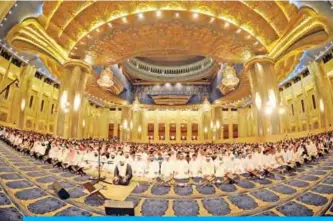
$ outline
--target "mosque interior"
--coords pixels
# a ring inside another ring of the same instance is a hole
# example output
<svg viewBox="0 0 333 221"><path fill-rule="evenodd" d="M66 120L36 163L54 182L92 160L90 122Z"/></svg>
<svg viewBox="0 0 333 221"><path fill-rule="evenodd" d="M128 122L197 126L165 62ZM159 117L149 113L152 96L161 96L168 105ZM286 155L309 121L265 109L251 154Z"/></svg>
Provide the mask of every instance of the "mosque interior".
<svg viewBox="0 0 333 221"><path fill-rule="evenodd" d="M0 125L26 131L33 131L67 139L113 139L125 142L152 144L250 143L273 142L333 131L333 1L292 1L0 1ZM179 187L175 186L162 186L144 182L134 187L123 200L134 202L136 215L149 216L253 216L294 216L333 215L333 156L331 152L321 160L304 166L291 173L261 180L243 180L236 184ZM87 181L89 177L72 174L42 163L15 151L6 144L0 142L0 217L5 216L12 221L20 220L22 216L42 216L69 215L82 216L105 215L103 202L93 196L88 196L81 184ZM61 200L53 193L51 184L59 180L71 194L70 200Z"/></svg>

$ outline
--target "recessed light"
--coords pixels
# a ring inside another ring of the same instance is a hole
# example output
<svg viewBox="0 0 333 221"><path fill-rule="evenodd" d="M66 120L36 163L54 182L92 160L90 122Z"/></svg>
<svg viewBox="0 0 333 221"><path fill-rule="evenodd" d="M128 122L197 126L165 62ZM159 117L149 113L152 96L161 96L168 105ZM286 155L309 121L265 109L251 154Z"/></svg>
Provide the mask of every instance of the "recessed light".
<svg viewBox="0 0 333 221"><path fill-rule="evenodd" d="M138 14L139 19L143 19L144 17L145 16L141 13Z"/></svg>
<svg viewBox="0 0 333 221"><path fill-rule="evenodd" d="M240 28L235 32L238 34L242 31Z"/></svg>
<svg viewBox="0 0 333 221"><path fill-rule="evenodd" d="M127 23L127 18L125 17L122 18L123 23Z"/></svg>
<svg viewBox="0 0 333 221"><path fill-rule="evenodd" d="M178 18L179 17L179 13L178 12L174 15Z"/></svg>
<svg viewBox="0 0 333 221"><path fill-rule="evenodd" d="M211 18L210 20L210 24L211 23L215 21L215 18Z"/></svg>
<svg viewBox="0 0 333 221"><path fill-rule="evenodd" d="M156 16L159 17L163 14L162 13L159 9L157 12L156 10Z"/></svg>
<svg viewBox="0 0 333 221"><path fill-rule="evenodd" d="M8 18L4 18L5 22L7 19Z"/></svg>
<svg viewBox="0 0 333 221"><path fill-rule="evenodd" d="M109 27L112 27L112 23L110 21L108 24Z"/></svg>
<svg viewBox="0 0 333 221"><path fill-rule="evenodd" d="M10 14L13 12L9 11L9 15Z"/></svg>
<svg viewBox="0 0 333 221"><path fill-rule="evenodd" d="M224 27L225 28L229 28L230 24L227 22L225 22Z"/></svg>
<svg viewBox="0 0 333 221"><path fill-rule="evenodd" d="M17 7L18 4L17 3L13 6Z"/></svg>
<svg viewBox="0 0 333 221"><path fill-rule="evenodd" d="M100 32L99 28L97 28L96 31L99 32Z"/></svg>
<svg viewBox="0 0 333 221"><path fill-rule="evenodd" d="M193 18L195 18L195 19L199 17L199 14L197 13L193 13Z"/></svg>

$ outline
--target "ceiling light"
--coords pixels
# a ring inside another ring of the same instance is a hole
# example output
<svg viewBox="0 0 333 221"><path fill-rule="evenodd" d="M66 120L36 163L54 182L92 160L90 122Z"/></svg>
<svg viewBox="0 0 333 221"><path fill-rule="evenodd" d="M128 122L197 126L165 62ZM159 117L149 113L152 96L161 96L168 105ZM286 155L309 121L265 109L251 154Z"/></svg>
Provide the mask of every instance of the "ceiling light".
<svg viewBox="0 0 333 221"><path fill-rule="evenodd" d="M17 3L13 6L17 7Z"/></svg>
<svg viewBox="0 0 333 221"><path fill-rule="evenodd" d="M108 25L111 29L112 26L112 23L110 22L109 21Z"/></svg>
<svg viewBox="0 0 333 221"><path fill-rule="evenodd" d="M193 18L195 18L195 19L199 17L199 14L197 13L193 13Z"/></svg>
<svg viewBox="0 0 333 221"><path fill-rule="evenodd" d="M10 14L13 12L9 11L9 15Z"/></svg>
<svg viewBox="0 0 333 221"><path fill-rule="evenodd" d="M211 23L215 21L215 18L211 18L210 20L210 24Z"/></svg>
<svg viewBox="0 0 333 221"><path fill-rule="evenodd" d="M174 15L178 18L179 17L179 13L178 12Z"/></svg>
<svg viewBox="0 0 333 221"><path fill-rule="evenodd" d="M156 10L156 16L159 17L163 14L162 13L159 9L157 12Z"/></svg>
<svg viewBox="0 0 333 221"><path fill-rule="evenodd" d="M73 48L76 50L79 48L75 47Z"/></svg>
<svg viewBox="0 0 333 221"><path fill-rule="evenodd" d="M225 22L224 27L225 28L229 28L230 24L227 22Z"/></svg>
<svg viewBox="0 0 333 221"><path fill-rule="evenodd" d="M254 44L256 47L259 43L259 41L256 41Z"/></svg>
<svg viewBox="0 0 333 221"><path fill-rule="evenodd" d="M240 28L235 32L238 34L242 31Z"/></svg>
<svg viewBox="0 0 333 221"><path fill-rule="evenodd" d="M97 28L96 31L99 32L100 32L99 28Z"/></svg>
<svg viewBox="0 0 333 221"><path fill-rule="evenodd" d="M122 18L123 23L127 23L127 18L125 17Z"/></svg>
<svg viewBox="0 0 333 221"><path fill-rule="evenodd" d="M251 39L252 36L251 35L247 35L246 38L247 40Z"/></svg>
<svg viewBox="0 0 333 221"><path fill-rule="evenodd" d="M8 18L4 18L5 22L7 19Z"/></svg>
<svg viewBox="0 0 333 221"><path fill-rule="evenodd" d="M91 37L88 33L87 37L90 39Z"/></svg>
<svg viewBox="0 0 333 221"><path fill-rule="evenodd" d="M139 13L138 15L139 19L143 19L144 17L142 13Z"/></svg>
<svg viewBox="0 0 333 221"><path fill-rule="evenodd" d="M3 24L0 24L1 27L3 27Z"/></svg>

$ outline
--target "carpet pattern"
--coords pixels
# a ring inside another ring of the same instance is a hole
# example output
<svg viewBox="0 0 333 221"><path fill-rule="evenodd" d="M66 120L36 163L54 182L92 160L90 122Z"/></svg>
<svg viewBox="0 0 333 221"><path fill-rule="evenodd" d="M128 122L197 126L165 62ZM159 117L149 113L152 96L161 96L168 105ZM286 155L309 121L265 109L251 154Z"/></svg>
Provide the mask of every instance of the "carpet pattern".
<svg viewBox="0 0 333 221"><path fill-rule="evenodd" d="M153 184L146 182L139 182L135 188L126 200L134 202L136 215L149 216L199 216L203 215L226 216L244 215L267 216L309 216L318 215L333 216L333 153L318 161L304 166L295 172L282 175L273 176L265 179L252 179L241 175L240 181L235 184L201 185L193 184L193 180L177 181L181 183L188 182L188 186L164 185ZM39 162L14 150L0 141L0 217L5 217L3 221L21 221L23 216L88 216L105 215L104 206L104 200L95 196L88 196L88 192L81 185L89 180L89 176L78 176ZM71 197L66 200L61 200L53 190L52 185L55 181L59 182L69 193Z"/></svg>

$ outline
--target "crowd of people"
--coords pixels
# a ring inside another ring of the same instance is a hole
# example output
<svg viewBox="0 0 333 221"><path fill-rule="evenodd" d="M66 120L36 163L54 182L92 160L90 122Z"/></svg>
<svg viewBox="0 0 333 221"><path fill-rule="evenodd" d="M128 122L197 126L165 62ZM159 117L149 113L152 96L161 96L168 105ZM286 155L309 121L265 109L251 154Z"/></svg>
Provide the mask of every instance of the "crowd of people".
<svg viewBox="0 0 333 221"><path fill-rule="evenodd" d="M235 183L241 174L247 174L251 177L260 179L278 172L282 173L289 170L293 170L297 167L308 161L316 160L332 149L333 139L333 133L325 133L297 139L290 139L274 143L250 144L243 143L221 144L212 143L198 144L149 144L120 142L113 140L84 139L78 140L57 138L51 135L38 133L30 131L23 131L6 127L0 127L0 138L9 145L13 146L16 150L57 167L82 175L91 173L101 169L102 175L113 180L113 184L128 185L133 176L137 180L154 180L161 183L168 183L172 180L184 181L184 186L191 179L203 183L211 182L222 183Z"/></svg>

